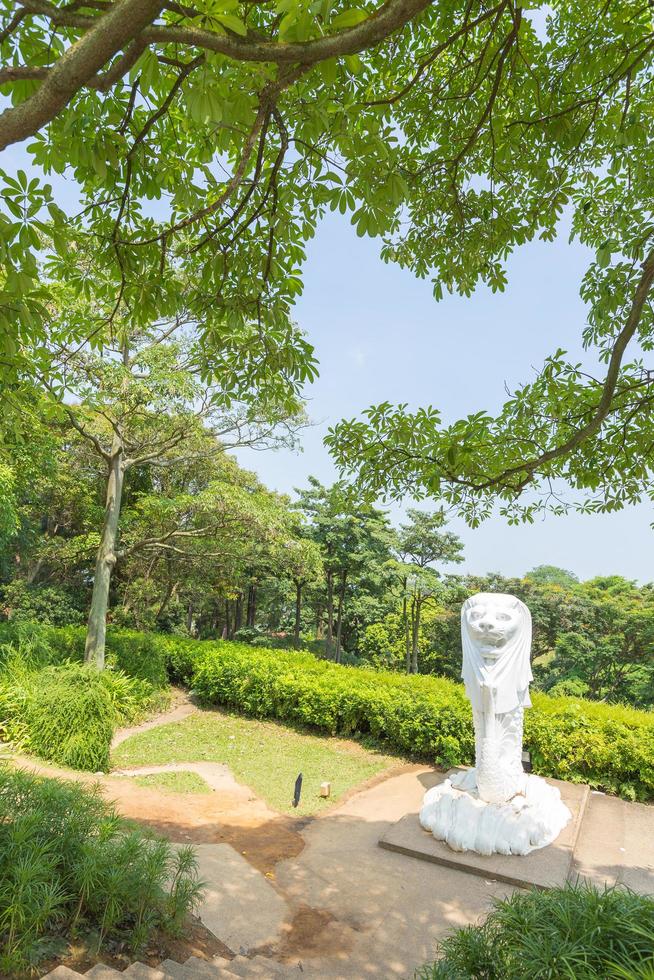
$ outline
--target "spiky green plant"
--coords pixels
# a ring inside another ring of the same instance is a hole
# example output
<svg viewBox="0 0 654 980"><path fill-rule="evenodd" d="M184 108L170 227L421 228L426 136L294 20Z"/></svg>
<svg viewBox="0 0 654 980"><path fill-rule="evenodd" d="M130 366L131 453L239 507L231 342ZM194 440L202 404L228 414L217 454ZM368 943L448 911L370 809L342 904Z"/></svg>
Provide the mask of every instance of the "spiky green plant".
<svg viewBox="0 0 654 980"><path fill-rule="evenodd" d="M76 784L40 778L5 766L0 766L0 976L9 977L26 972L70 937L86 936L89 944L100 950L110 939L120 938L136 954L144 948L155 927L178 934L188 913L196 907L202 890L192 849L175 850L169 842L135 829L128 829L111 806L102 799L98 789L88 790Z"/></svg>
<svg viewBox="0 0 654 980"><path fill-rule="evenodd" d="M597 889L585 884L541 891L519 892L497 903L483 924L459 929L440 944L440 958L416 972L416 980L561 980L608 980L615 977L624 980L654 980L654 898L639 895L622 888Z"/></svg>

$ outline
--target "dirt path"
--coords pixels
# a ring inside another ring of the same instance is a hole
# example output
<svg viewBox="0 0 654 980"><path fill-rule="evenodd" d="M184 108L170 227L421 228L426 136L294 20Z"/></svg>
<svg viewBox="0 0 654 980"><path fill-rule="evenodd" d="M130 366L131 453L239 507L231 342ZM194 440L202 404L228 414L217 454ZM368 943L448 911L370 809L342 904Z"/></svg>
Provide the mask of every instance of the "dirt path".
<svg viewBox="0 0 654 980"><path fill-rule="evenodd" d="M410 977L415 967L432 956L435 942L452 927L475 919L488 909L491 898L507 889L456 871L435 867L380 849L377 842L390 824L419 803L431 773L426 767L409 765L376 777L347 794L347 798L319 817L298 819L277 813L247 787L238 783L225 765L203 762L142 767L100 776L67 771L16 756L13 763L44 775L98 784L120 813L155 830L174 842L197 844L200 873L209 885L201 913L202 921L233 951L266 952L283 965L283 976L314 980L354 980ZM196 771L215 791L208 794L176 794L135 784L127 775L184 770ZM198 710L183 693L169 710L142 725L116 733L115 746L136 733L183 719ZM262 937L255 941L254 928Z"/></svg>
<svg viewBox="0 0 654 980"><path fill-rule="evenodd" d="M171 705L166 711L138 725L119 729L115 732L111 744L111 749L115 750L120 744L132 736L159 726L180 721L199 710L190 698L186 690L174 687Z"/></svg>

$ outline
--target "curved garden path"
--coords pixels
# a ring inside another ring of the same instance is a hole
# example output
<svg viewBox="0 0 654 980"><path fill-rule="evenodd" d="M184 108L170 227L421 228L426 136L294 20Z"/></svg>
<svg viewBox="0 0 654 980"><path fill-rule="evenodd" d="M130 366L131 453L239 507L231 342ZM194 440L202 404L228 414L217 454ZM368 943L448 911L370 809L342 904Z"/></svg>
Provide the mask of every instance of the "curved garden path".
<svg viewBox="0 0 654 980"><path fill-rule="evenodd" d="M378 840L405 814L418 811L425 789L443 777L429 766L409 765L364 784L320 816L298 818L277 813L233 776L226 765L203 761L139 767L98 777L58 770L22 757L19 764L48 775L98 782L123 814L147 824L177 843L192 843L197 851L201 876L207 883L207 892L200 915L205 926L237 956L230 964L194 960L181 974L168 962L150 974L126 971L127 976L196 978L240 976L291 977L301 980L408 980L420 964L433 959L436 943L454 927L479 920L489 909L493 898L510 893L514 888L452 868L430 864L378 847ZM624 882L639 890L654 890L654 842L644 848L644 840L654 841L654 809L597 794L592 797L574 868L595 882L611 881L612 870L621 867ZM198 773L213 789L213 794L175 794L135 784L127 775L188 770ZM172 708L146 723L117 733L114 744L149 728L179 721L199 710L180 693Z"/></svg>

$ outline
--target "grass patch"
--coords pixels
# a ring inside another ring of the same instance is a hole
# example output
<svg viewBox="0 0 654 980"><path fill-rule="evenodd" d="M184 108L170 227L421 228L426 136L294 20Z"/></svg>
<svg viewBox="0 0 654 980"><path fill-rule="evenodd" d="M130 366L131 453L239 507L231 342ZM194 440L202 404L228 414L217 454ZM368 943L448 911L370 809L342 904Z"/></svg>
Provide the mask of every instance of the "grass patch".
<svg viewBox="0 0 654 980"><path fill-rule="evenodd" d="M212 792L211 788L201 776L191 771L180 771L178 772L164 772L128 777L137 785L147 788L175 794L207 794Z"/></svg>
<svg viewBox="0 0 654 980"><path fill-rule="evenodd" d="M294 812L305 815L312 814L337 801L350 789L403 761L400 757L370 750L354 742L301 732L274 722L254 720L217 711L194 714L180 722L157 727L133 736L118 746L112 757L113 766L121 768L160 764L208 761L227 764L237 780L247 785L273 808L283 812ZM303 773L302 798L295 812L291 804L295 780L299 772ZM319 788L323 781L331 781L332 787L330 800L319 798Z"/></svg>

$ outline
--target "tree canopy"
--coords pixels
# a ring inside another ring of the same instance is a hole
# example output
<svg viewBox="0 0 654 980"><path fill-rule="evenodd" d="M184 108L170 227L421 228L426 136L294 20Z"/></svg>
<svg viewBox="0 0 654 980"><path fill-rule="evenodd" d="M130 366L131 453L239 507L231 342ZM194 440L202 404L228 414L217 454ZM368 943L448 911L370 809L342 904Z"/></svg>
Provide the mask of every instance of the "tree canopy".
<svg viewBox="0 0 654 980"><path fill-rule="evenodd" d="M329 436L336 458L369 492L439 497L459 508L473 524L487 516L498 496L509 520L529 519L538 508L565 509L556 490L561 479L577 490L576 507L614 510L650 491L652 416L651 378L638 354L651 345L654 263L652 209L652 11L639 0L604 3L517 4L386 0L382 5L282 0L276 4L215 0L186 4L124 0L68 4L37 0L3 2L0 85L11 103L0 116L0 146L31 138L29 149L42 172L70 175L81 189L78 214L63 214L55 187L19 172L2 174L0 331L6 376L37 359L46 321L50 274L98 302L98 313L84 329L100 344L124 307L148 320L177 305L172 271L183 265L188 278L187 308L202 314L208 375L225 329L255 328L263 344L284 345L308 241L328 207L349 215L359 234L380 237L383 257L433 281L436 298L448 289L468 294L481 283L503 290L507 256L532 238L553 239L565 215L574 236L595 255L580 288L589 316L580 331L602 366L595 378L556 348L536 378L514 392L496 418L481 410L445 425L436 409L378 404L361 420L342 423ZM310 351L294 344L294 366L300 382L311 376ZM91 245L97 267L93 275L78 262L78 248ZM40 258L47 257L48 276L40 273Z"/></svg>

